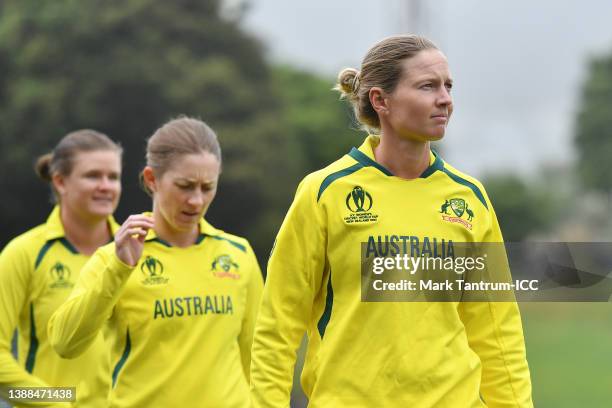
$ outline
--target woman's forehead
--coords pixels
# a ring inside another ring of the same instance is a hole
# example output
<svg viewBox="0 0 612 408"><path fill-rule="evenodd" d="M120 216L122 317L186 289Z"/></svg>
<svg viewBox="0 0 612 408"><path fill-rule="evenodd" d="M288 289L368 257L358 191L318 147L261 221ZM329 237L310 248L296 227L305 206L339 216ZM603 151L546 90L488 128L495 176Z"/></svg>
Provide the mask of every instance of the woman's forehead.
<svg viewBox="0 0 612 408"><path fill-rule="evenodd" d="M76 153L73 160L74 167L85 168L90 168L103 166L105 167L110 166L117 167L121 167L121 160L120 155L117 151L111 150L96 150L92 151L81 151Z"/></svg>
<svg viewBox="0 0 612 408"><path fill-rule="evenodd" d="M208 152L200 152L202 153L191 154L187 154L176 157L172 162L166 173L171 174L173 178L180 178L198 180L205 178L217 178L220 168L219 160L212 154Z"/></svg>
<svg viewBox="0 0 612 408"><path fill-rule="evenodd" d="M421 76L429 74L444 74L449 77L450 75L447 58L441 51L434 49L421 51L411 58L407 59L402 63L403 69L403 75L411 77Z"/></svg>

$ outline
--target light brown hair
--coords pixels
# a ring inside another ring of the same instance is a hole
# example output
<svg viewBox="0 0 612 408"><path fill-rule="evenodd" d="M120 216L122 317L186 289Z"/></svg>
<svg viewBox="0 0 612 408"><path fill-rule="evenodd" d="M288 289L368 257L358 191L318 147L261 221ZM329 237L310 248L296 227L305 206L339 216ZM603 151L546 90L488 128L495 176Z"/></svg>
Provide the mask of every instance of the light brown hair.
<svg viewBox="0 0 612 408"><path fill-rule="evenodd" d="M37 175L42 180L50 183L54 174L60 174L63 176L69 176L74 166L75 159L78 154L83 152L106 151L111 151L116 152L120 157L123 153L123 148L119 144L114 142L106 135L95 130L89 129L82 129L69 133L63 137L51 152L39 156L34 167ZM59 197L52 184L53 193L52 202L57 202Z"/></svg>
<svg viewBox="0 0 612 408"><path fill-rule="evenodd" d="M210 153L216 157L221 164L221 151L216 133L205 123L201 120L185 116L181 116L166 123L154 132L147 142L146 159L146 165L152 168L156 177L161 177L170 167L172 163L176 161L179 156L204 152ZM145 184L141 171L140 178L142 188L151 196L151 192Z"/></svg>
<svg viewBox="0 0 612 408"><path fill-rule="evenodd" d="M367 53L363 60L360 71L353 68L346 68L339 73L336 88L341 94L341 98L346 99L352 104L356 117L366 130L377 131L381 128L378 115L372 106L369 97L371 87L380 87L385 93L392 93L401 78L402 72L402 61L411 58L421 51L431 49L439 49L433 42L423 37L415 35L401 35L386 38L373 46Z"/></svg>
<svg viewBox="0 0 612 408"><path fill-rule="evenodd" d="M50 182L54 174L60 174L67 177L72 172L76 155L81 152L104 151L114 151L121 156L123 151L121 146L117 143L113 142L108 136L100 132L89 129L83 129L69 133L62 138L52 152L40 156L35 163L35 170L37 174L43 181ZM57 200L58 196L54 189L54 199Z"/></svg>

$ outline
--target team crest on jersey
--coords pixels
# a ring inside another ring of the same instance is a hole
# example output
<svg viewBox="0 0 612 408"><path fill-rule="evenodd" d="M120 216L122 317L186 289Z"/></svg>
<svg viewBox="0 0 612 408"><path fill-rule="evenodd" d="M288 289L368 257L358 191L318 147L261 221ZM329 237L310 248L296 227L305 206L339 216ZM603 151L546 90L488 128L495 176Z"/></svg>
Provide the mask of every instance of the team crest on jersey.
<svg viewBox="0 0 612 408"><path fill-rule="evenodd" d="M472 222L474 218L474 213L469 207L468 203L463 199L457 198L446 199L441 206L439 211L442 215L442 219L448 222L461 224L470 231L472 228ZM449 207L452 212L453 213L449 213Z"/></svg>
<svg viewBox="0 0 612 408"><path fill-rule="evenodd" d="M147 285L155 285L164 284L168 282L169 278L163 277L164 269L163 265L157 258L147 255L141 264L141 271L145 278L141 282L142 284Z"/></svg>
<svg viewBox="0 0 612 408"><path fill-rule="evenodd" d="M365 223L375 223L378 219L378 215L370 211L374 205L374 201L370 193L360 186L355 186L347 195L345 201L346 208L350 211L350 214L343 219L346 224Z"/></svg>
<svg viewBox="0 0 612 408"><path fill-rule="evenodd" d="M235 262L232 259L229 255L224 254L219 256L212 262L211 269L214 276L222 278L240 279L239 269L239 265Z"/></svg>
<svg viewBox="0 0 612 408"><path fill-rule="evenodd" d="M71 280L71 271L69 267L65 265L58 261L51 268L49 272L51 276L52 282L50 285L50 288L71 288L75 285Z"/></svg>

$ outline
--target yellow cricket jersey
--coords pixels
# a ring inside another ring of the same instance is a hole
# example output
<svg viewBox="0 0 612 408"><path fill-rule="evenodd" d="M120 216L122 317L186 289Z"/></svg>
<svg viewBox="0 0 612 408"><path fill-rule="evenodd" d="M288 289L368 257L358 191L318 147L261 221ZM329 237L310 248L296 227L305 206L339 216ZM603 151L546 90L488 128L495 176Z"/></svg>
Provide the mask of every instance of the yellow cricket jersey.
<svg viewBox="0 0 612 408"><path fill-rule="evenodd" d="M79 253L66 238L60 215L60 208L56 206L45 223L30 230L12 240L3 251L0 257L0 396L7 398L7 387L76 386L77 402L72 406L85 407L106 407L110 381L110 366L108 349L105 345L102 336L95 336L89 348L78 358L71 360L61 358L52 348L47 338L47 324L52 314L69 296L83 266L89 258ZM10 346L15 326L18 330L18 361L11 355ZM118 226L110 216L108 221L111 232L115 232Z"/></svg>
<svg viewBox="0 0 612 408"><path fill-rule="evenodd" d="M103 327L111 349L112 376L111 407L249 407L249 365L254 323L263 286L263 280L255 255L247 241L214 228L202 218L198 242L186 248L173 247L159 238L150 230L145 242L142 256L136 267L127 266L116 257L114 243L99 249L85 266L70 298L55 314L50 323L51 341L60 354L68 356L79 354Z"/></svg>
<svg viewBox="0 0 612 408"><path fill-rule="evenodd" d="M311 174L302 181L278 235L268 266L268 273L254 336L251 375L252 399L255 407L288 407L297 348L305 330L309 341L301 382L311 408L408 407L454 408L483 407L532 407L531 385L518 306L513 302L361 302L361 243L384 254L390 246L406 244L423 252L444 254L451 242L503 242L493 208L481 184L473 178L459 172L432 153L429 167L420 178L409 180L396 177L374 160L373 149L380 139L370 135L362 145L326 168ZM465 212L459 216L445 210L444 205L461 200L465 203Z"/></svg>

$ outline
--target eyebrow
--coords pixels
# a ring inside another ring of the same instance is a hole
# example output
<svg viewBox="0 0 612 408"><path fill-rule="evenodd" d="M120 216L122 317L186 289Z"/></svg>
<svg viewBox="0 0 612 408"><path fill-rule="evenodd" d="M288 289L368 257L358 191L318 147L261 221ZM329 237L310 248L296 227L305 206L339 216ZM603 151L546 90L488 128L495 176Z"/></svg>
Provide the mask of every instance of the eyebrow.
<svg viewBox="0 0 612 408"><path fill-rule="evenodd" d="M190 184L194 184L198 183L198 180L194 179L186 178L179 178L175 179L175 182L185 182ZM216 182L213 180L206 180L202 182L205 184L213 184Z"/></svg>
<svg viewBox="0 0 612 408"><path fill-rule="evenodd" d="M422 76L414 79L416 82L431 81L435 82L440 81L441 78L439 76L430 74L425 74ZM444 82L453 82L453 81L452 77L450 77L446 79L445 78Z"/></svg>
<svg viewBox="0 0 612 408"><path fill-rule="evenodd" d="M98 169L91 169L84 171L83 174L92 174L107 173L107 172L106 170ZM119 174L121 173L113 170L108 172L109 174Z"/></svg>

